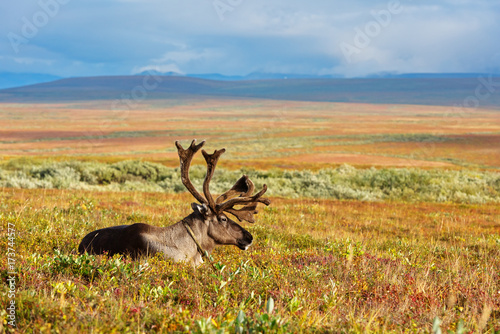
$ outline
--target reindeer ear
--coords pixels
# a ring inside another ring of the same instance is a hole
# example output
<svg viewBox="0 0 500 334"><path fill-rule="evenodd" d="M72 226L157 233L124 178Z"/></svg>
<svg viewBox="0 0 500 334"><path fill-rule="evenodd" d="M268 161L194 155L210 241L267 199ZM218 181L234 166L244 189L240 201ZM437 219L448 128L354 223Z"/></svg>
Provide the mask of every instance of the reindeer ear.
<svg viewBox="0 0 500 334"><path fill-rule="evenodd" d="M198 212L203 215L203 217L207 218L210 212L210 210L205 203L201 205L197 203L193 203L191 204L193 211Z"/></svg>

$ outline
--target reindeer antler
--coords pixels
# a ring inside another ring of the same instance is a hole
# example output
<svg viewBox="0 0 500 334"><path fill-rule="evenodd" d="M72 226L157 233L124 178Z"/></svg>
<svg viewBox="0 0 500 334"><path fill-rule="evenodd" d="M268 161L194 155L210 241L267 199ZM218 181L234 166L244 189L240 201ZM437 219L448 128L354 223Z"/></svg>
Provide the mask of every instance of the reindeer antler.
<svg viewBox="0 0 500 334"><path fill-rule="evenodd" d="M180 143L176 140L175 144L178 150L178 154L180 159L181 177L182 182L187 189L200 203L204 204L208 203L206 199L198 192L191 182L189 176L189 170L192 159L195 153L198 152L205 143L204 141L197 145L195 144L196 140L195 138L188 149L184 150Z"/></svg>
<svg viewBox="0 0 500 334"><path fill-rule="evenodd" d="M239 196L243 196L245 197L249 196L253 193L254 189L254 185L252 181L244 174L233 186L232 188L219 196L216 200L216 204L220 204L228 199Z"/></svg>
<svg viewBox="0 0 500 334"><path fill-rule="evenodd" d="M253 183L245 174L234 184L232 188L221 195L214 201L209 189L209 185L214 173L218 161L220 157L225 151L225 149L215 150L213 154L208 154L204 149L202 152L207 164L207 171L203 185L204 198L195 188L189 178L189 168L194 154L199 151L206 141L202 141L199 145L195 145L196 140L193 140L189 148L184 150L177 140L175 143L177 147L180 160L181 172L181 178L184 185L193 196L202 204L207 204L215 214L219 214L225 211L237 217L239 221L243 220L253 223L255 222L254 215L257 214L256 208L258 203L262 203L266 205L270 205L270 200L261 196L267 191L267 187L264 183L262 190L256 194L251 196L255 188ZM244 205L241 209L235 209L234 206Z"/></svg>
<svg viewBox="0 0 500 334"><path fill-rule="evenodd" d="M253 215L257 213L256 208L258 203L262 203L266 205L266 206L270 204L270 200L266 198L262 198L262 195L267 191L267 187L264 183L262 190L258 193L252 196L250 196L254 188L253 184L245 174L235 185L236 186L241 179L245 178L251 185L250 189L243 193L238 197L230 199L224 202L217 205L217 211L225 211L230 213L237 217L240 221L244 220L252 223L255 222ZM242 205L245 204L249 204L239 209L233 208L238 205Z"/></svg>
<svg viewBox="0 0 500 334"><path fill-rule="evenodd" d="M219 157L225 152L224 148L220 150L215 150L213 154L208 154L205 150L201 150L207 164L207 171L205 179L203 185L203 191L206 199L207 199L209 206L213 212L217 212L216 204L210 192L209 188L209 184L214 173Z"/></svg>
<svg viewBox="0 0 500 334"><path fill-rule="evenodd" d="M224 211L230 213L238 218L239 221L245 220L245 221L253 223L255 222L253 215L258 213L256 209L259 202L269 206L270 200L260 197L267 191L267 186L264 184L262 191L252 197L255 188L253 182L244 174L233 186L232 188L221 195L216 200L217 211ZM249 204L239 209L235 209L234 206L241 205L243 204Z"/></svg>

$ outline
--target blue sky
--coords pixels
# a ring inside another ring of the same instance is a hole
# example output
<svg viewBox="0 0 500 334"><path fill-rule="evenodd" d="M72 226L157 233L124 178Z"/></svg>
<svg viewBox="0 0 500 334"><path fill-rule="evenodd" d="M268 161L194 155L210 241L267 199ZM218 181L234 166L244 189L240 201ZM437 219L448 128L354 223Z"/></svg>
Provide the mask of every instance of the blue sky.
<svg viewBox="0 0 500 334"><path fill-rule="evenodd" d="M320 0L313 1L285 0L97 0L21 0L0 2L0 72L30 72L51 74L65 77L78 76L133 74L148 69L186 73L220 73L228 75L242 75L254 72L317 74L338 74L350 77L383 72L471 72L500 73L500 0L460 0L434 1L422 0L358 1Z"/></svg>

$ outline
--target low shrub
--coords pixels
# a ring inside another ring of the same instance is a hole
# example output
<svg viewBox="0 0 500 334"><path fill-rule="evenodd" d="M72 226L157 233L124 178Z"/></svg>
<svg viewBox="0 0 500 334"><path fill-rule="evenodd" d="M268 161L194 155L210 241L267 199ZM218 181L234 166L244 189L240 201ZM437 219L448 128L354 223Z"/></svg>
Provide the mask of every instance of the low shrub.
<svg viewBox="0 0 500 334"><path fill-rule="evenodd" d="M290 171L277 169L261 171L246 168L239 170L218 169L211 185L213 193L221 193L230 188L242 174L248 175L259 189L264 184L268 185L269 195L291 198L326 198L371 201L393 200L439 202L476 203L500 202L500 174L492 172L461 170L426 170L411 168L358 169L348 165L344 165L337 168L322 169L316 172L305 170ZM134 191L180 193L185 191L178 168L169 168L157 163L134 160L108 164L104 163L73 161L65 162L43 161L33 161L23 159L16 161L9 161L0 167L0 187L31 188L80 189L106 191ZM201 165L194 165L189 172L195 187L201 187L207 169Z"/></svg>

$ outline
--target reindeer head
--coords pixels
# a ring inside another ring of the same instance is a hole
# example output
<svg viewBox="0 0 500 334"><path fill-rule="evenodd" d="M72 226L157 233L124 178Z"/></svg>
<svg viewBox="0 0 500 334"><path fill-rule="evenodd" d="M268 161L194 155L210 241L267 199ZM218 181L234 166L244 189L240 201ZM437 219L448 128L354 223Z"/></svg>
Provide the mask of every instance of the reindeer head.
<svg viewBox="0 0 500 334"><path fill-rule="evenodd" d="M207 171L203 185L203 197L194 187L189 178L189 169L193 156L205 144L205 140L196 145L195 140L193 140L189 148L185 149L176 141L180 162L182 182L187 189L195 198L199 203L193 203L192 206L194 213L199 216L208 227L208 235L214 240L216 244L227 245L236 245L241 249L246 250L252 242L253 238L251 234L237 223L229 218L226 213L228 213L236 217L240 222L244 220L251 223L255 222L254 215L257 214L256 208L258 203L269 205L271 201L261 196L268 190L265 184L262 190L253 196L254 186L251 180L245 174L236 182L232 188L219 196L214 200L210 192L209 185L217 164L219 158L225 151L225 149L215 150L213 154L208 154L205 150L201 150L207 164Z"/></svg>

